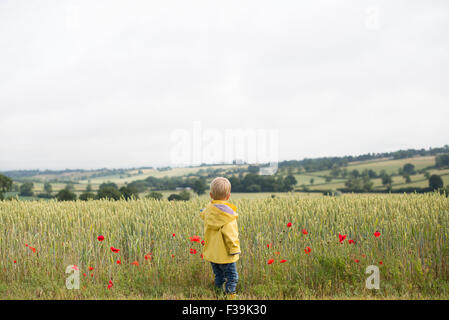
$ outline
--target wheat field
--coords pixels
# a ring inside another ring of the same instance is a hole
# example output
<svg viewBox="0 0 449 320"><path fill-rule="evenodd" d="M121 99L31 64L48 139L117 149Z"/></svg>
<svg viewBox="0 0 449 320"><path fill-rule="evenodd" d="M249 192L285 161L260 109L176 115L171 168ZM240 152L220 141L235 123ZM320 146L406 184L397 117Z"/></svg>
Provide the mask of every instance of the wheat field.
<svg viewBox="0 0 449 320"><path fill-rule="evenodd" d="M287 197L231 201L238 207L238 220L242 253L237 264L239 274L238 295L242 299L447 299L449 295L449 199L437 194L385 195L347 195L336 197L299 197L292 195ZM213 276L210 264L201 258L202 243L190 240L194 235L203 236L203 226L198 211L208 203L206 199L198 198L190 201L171 202L146 199L123 201L96 200L85 202L27 201L1 201L0 207L0 299L222 299L213 289ZM365 268L370 265L378 266L380 275L380 289L365 288ZM79 289L66 289L66 278L75 273L79 274ZM74 273L65 273L68 266L73 269Z"/></svg>

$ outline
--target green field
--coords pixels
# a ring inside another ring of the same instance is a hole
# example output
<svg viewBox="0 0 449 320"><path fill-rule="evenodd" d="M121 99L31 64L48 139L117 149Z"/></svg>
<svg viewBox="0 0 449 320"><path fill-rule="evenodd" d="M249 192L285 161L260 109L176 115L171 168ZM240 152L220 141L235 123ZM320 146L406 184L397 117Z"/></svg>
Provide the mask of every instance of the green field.
<svg viewBox="0 0 449 320"><path fill-rule="evenodd" d="M410 163L414 165L416 170L420 170L425 168L432 167L435 163L435 156L426 156L424 157L416 157L403 159L393 160L386 159L376 160L361 161L350 163L345 167L347 171L358 170L360 173L364 170L372 170L379 174L383 170L388 174L397 174L399 169L403 167L406 163ZM341 188L345 188L345 179L335 178L328 182L325 181L325 177L330 175L331 170L318 171L301 174L296 174L295 178L299 181L298 186L303 184L311 190L335 190ZM393 189L398 188L416 187L423 188L428 187L428 181L424 174L415 174L410 176L411 182L407 184L403 177L398 175L392 177L393 181ZM428 169L430 174L436 174L441 176L445 185L449 185L449 169L438 170L436 169ZM381 178L372 179L374 190L384 189ZM314 178L314 183L309 182L311 178Z"/></svg>
<svg viewBox="0 0 449 320"><path fill-rule="evenodd" d="M425 188L429 186L428 181L423 174L411 175L411 182L407 184L402 176L396 176L392 177L393 181L393 189L398 188L412 187ZM321 190L325 189L336 190L339 188L344 188L345 186L344 182L333 182L329 183L315 185L310 185L308 186L310 190ZM373 189L376 190L380 189L384 189L381 178L377 178L372 180L373 184ZM440 174L445 186L449 185L449 174L444 173L445 175Z"/></svg>
<svg viewBox="0 0 449 320"><path fill-rule="evenodd" d="M201 169L222 169L224 170L237 167L246 168L246 165L242 166L224 165L217 165L215 166L200 167L182 168L173 168L169 170L164 171L160 171L152 169L143 169L141 174L138 173L138 170L133 170L126 172L132 176L130 177L123 175L124 176L116 175L106 176L80 180L78 181L80 184L87 185L89 182L96 185L107 182L112 182L121 185L137 180L141 180L150 177L150 176L158 178L167 177L172 177L185 176L189 174L195 174Z"/></svg>
<svg viewBox="0 0 449 320"><path fill-rule="evenodd" d="M187 175L198 178L200 169L204 172L208 170L221 170L218 175L224 175L231 170L240 169L247 169L247 165L217 165L211 166L180 168L173 168L169 170L161 171L152 169L128 170L125 174L117 175L109 175L98 177L91 177L87 179L80 179L82 172L68 173L58 177L60 179L72 179L74 191L78 196L86 190L88 184L92 186L93 193L97 191L101 183L114 182L119 188L133 181L142 180L151 176L156 178L171 177L187 177ZM429 174L436 174L441 176L445 186L449 186L449 169L436 170L435 166L435 156L422 156L395 160L385 159L350 162L347 166L341 168L348 171L357 170L361 173L368 168L379 174L383 171L392 175L392 189L407 188L426 188L430 185L424 173L415 173L410 176L411 181L407 183L404 177L400 176L398 172L407 162L414 165L416 170L426 169ZM326 181L330 174L330 170L299 173L294 168L293 173L297 183L293 190L303 192L312 191L316 192L341 189L345 188L346 178L339 177ZM43 178L57 178L49 175L40 175L24 179L29 182L34 180L34 195L45 192ZM279 197L288 195L277 192L262 192L258 194L244 193L235 197L248 199L269 197L273 194ZM381 178L372 178L372 191L381 191L386 190ZM66 187L66 182L52 182L53 194ZM280 168L278 174L285 177L288 173L287 168ZM164 197L168 197L171 193L178 193L178 191L162 190ZM150 190L140 191L139 197L145 197ZM37 199L37 197L20 197L20 199L27 200ZM6 196L15 196L18 192L8 192ZM206 183L210 182L212 178L208 178ZM99 174L95 171L90 174ZM249 173L244 171L243 175Z"/></svg>
<svg viewBox="0 0 449 320"><path fill-rule="evenodd" d="M415 167L416 171L435 164L435 157L431 156L426 156L424 157L416 157L403 159L378 161L374 162L360 163L352 165L348 165L348 170L352 170L356 169L360 171L367 169L371 169L379 173L384 170L389 174L393 173L397 173L398 169L403 166L407 163L412 163Z"/></svg>
<svg viewBox="0 0 449 320"><path fill-rule="evenodd" d="M238 262L239 282L237 289L240 299L449 299L449 228L449 199L438 194L386 195L370 195L366 194L335 197L309 197L293 196L259 199L231 199L239 209L239 229L242 253ZM0 273L0 299L223 299L213 291L213 277L210 265L200 257L202 245L188 240L193 235L203 236L203 226L198 212L209 200L201 198L193 200L173 202L152 200L118 201L97 200L85 202L27 201L0 201L0 266L4 272ZM380 290L372 290L365 288L365 270L370 264L380 268ZM66 267L76 265L80 273L80 290L66 290ZM341 245L338 233L348 236ZM121 249L117 254L110 251L110 246ZM198 250L197 254L189 254L190 247ZM105 237L103 243L97 240L98 234ZM114 284L111 289L106 288L110 279ZM381 232L379 238L372 235L376 230ZM268 259L275 259L273 264L267 264ZM307 254L304 250L307 246L312 250Z"/></svg>
<svg viewBox="0 0 449 320"><path fill-rule="evenodd" d="M374 170L378 174L383 170L385 170L387 174L397 173L399 168L403 167L406 163L410 163L414 165L416 170L419 170L431 166L435 164L435 156L425 156L423 157L417 157L401 159L393 160L386 159L380 160L371 160L359 162L349 163L347 167L346 167L348 171L357 170L362 171L366 169L370 169ZM324 170L311 173L311 175L320 176L325 176L329 175L331 170Z"/></svg>

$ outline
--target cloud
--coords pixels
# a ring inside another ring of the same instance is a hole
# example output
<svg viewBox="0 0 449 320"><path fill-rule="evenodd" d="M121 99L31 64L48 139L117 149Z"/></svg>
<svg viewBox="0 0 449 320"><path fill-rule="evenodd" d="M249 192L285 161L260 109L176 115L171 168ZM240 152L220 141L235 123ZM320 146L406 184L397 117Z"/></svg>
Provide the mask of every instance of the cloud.
<svg viewBox="0 0 449 320"><path fill-rule="evenodd" d="M360 1L303 3L295 1L228 1L224 3L205 1L169 1L159 2L137 1L75 1L53 2L2 1L0 5L0 148L0 170L34 168L67 168L124 167L146 165L170 165L170 134L177 129L191 129L195 121L200 121L204 128L213 128L224 131L229 128L279 129L279 158L287 159L387 151L402 148L439 146L445 144L449 131L443 120L448 118L449 82L448 50L449 4L445 1L378 1Z"/></svg>

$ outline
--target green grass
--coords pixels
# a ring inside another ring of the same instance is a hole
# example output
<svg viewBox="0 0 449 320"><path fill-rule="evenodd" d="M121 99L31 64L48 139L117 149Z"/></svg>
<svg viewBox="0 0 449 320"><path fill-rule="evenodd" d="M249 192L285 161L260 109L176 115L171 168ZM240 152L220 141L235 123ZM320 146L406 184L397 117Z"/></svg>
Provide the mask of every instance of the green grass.
<svg viewBox="0 0 449 320"><path fill-rule="evenodd" d="M289 197L293 195L303 197L315 197L323 195L320 193L295 192L294 193L282 192L268 192L248 193L244 193L232 192L232 199L245 199L249 200L254 199L265 199L270 198L274 195L275 198L282 198ZM198 197L193 191L190 191L192 199L210 200L210 196L208 191L204 194ZM179 194L181 191L171 190L163 190L165 191L160 191L163 195L165 200L172 194ZM144 197L149 193L140 194L140 197Z"/></svg>
<svg viewBox="0 0 449 320"><path fill-rule="evenodd" d="M389 174L393 173L397 173L399 168L403 167L407 163L411 163L415 166L415 170L419 170L424 168L435 164L435 156L427 156L425 157L418 157L402 159L394 160L389 160L367 163L362 163L348 166L348 171L356 169L360 171L360 172L366 169L371 169L379 173L384 170Z"/></svg>
<svg viewBox="0 0 449 320"><path fill-rule="evenodd" d="M344 182L331 182L329 183L316 185L312 185L306 186L311 190L336 190L341 188L345 188L345 186Z"/></svg>
<svg viewBox="0 0 449 320"><path fill-rule="evenodd" d="M435 165L435 156L426 156L424 157L416 157L403 159L391 160L375 160L365 161L353 163L349 163L346 168L349 172L353 170L357 170L361 173L365 169L370 169L374 170L378 174L383 170L385 170L387 174L398 173L398 169L403 167L406 163L410 163L415 166L415 170L419 170L427 167ZM326 176L330 175L330 170L324 170L308 173L308 175L322 176Z"/></svg>
<svg viewBox="0 0 449 320"><path fill-rule="evenodd" d="M449 199L436 194L395 195L345 195L338 197L307 197L293 196L249 200L230 198L239 208L239 229L242 254L237 264L239 275L238 293L242 299L396 299L449 298L449 242ZM124 201L54 202L32 201L26 202L6 201L0 203L0 267L4 272L0 273L0 299L216 299L213 289L213 277L210 265L199 256L202 245L188 241L190 236L203 234L203 225L198 213L208 201L202 197L186 202L175 202L146 200ZM372 291L365 288L365 268L369 265L379 265L381 277L381 290ZM79 265L81 277L81 290L65 289L66 267L73 264ZM355 240L355 244L339 244L338 233ZM193 246L200 252L196 256L188 253ZM120 249L120 253L112 253L109 249L110 245ZM106 288L111 278L115 282L111 291ZM105 236L105 242L99 242L96 238L100 234ZM372 235L377 229L382 233L378 239ZM309 255L303 251L308 245L313 249ZM267 265L267 259L275 258L275 264ZM144 255L151 252L152 260L145 260ZM139 266L130 265L132 261L139 261ZM302 234L303 227L309 231L307 235ZM287 228L287 221L293 224L291 228ZM93 272L88 271L89 266L95 267ZM282 258L288 261L283 264L279 263ZM28 246L37 248L35 253Z"/></svg>

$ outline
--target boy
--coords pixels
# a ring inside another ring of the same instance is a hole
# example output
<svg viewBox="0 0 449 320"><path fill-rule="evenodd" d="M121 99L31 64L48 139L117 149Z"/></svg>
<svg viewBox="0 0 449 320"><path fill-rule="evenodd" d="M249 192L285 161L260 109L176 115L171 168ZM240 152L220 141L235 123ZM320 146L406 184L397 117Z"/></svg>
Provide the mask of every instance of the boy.
<svg viewBox="0 0 449 320"><path fill-rule="evenodd" d="M216 288L222 290L226 278L225 291L229 299L236 299L235 291L238 280L238 274L236 268L236 262L239 258L240 250L240 246L237 222L237 208L232 204L228 202L231 192L231 185L228 179L222 177L218 177L213 180L210 186L210 196L212 200L200 214L204 222L204 236L205 244L203 250L203 258L207 261L211 262L212 268L215 275L215 284Z"/></svg>

